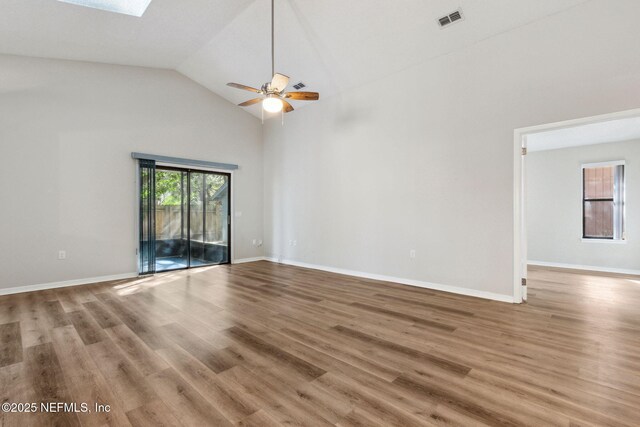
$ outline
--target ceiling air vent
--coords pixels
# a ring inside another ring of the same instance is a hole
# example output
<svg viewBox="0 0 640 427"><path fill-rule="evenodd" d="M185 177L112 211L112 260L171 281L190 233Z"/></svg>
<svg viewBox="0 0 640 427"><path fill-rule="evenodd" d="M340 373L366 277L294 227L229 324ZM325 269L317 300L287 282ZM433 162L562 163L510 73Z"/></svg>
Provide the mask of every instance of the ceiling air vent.
<svg viewBox="0 0 640 427"><path fill-rule="evenodd" d="M300 82L292 86L297 90L299 90L307 86L302 82Z"/></svg>
<svg viewBox="0 0 640 427"><path fill-rule="evenodd" d="M463 16L461 10L457 10L453 12L438 19L439 26L443 28L447 26L463 19Z"/></svg>

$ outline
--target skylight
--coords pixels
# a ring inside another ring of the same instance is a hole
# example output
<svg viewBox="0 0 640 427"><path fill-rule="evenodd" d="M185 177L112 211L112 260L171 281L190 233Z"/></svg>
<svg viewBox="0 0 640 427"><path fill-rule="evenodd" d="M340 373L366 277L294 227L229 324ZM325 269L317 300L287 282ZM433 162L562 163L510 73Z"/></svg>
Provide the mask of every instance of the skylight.
<svg viewBox="0 0 640 427"><path fill-rule="evenodd" d="M112 12L124 14L139 17L143 15L152 0L58 0L58 1L102 10Z"/></svg>

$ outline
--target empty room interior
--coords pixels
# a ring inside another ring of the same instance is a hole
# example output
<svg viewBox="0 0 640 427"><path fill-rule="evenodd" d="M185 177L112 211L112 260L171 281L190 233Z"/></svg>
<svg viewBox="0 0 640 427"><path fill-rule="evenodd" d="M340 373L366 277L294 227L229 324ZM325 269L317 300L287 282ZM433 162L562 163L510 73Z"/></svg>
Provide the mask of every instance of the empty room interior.
<svg viewBox="0 0 640 427"><path fill-rule="evenodd" d="M640 3L636 0L375 0L0 0L0 426L640 426L640 103Z"/></svg>

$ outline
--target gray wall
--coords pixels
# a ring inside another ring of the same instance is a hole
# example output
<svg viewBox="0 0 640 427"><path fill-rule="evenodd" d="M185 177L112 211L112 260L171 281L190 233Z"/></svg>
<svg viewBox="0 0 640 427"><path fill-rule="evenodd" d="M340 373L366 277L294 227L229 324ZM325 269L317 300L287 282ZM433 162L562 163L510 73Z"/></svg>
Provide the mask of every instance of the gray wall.
<svg viewBox="0 0 640 427"><path fill-rule="evenodd" d="M640 106L640 56L628 53L637 50L637 16L640 11L640 2L620 0L613 9L608 1L591 1L566 11L403 71L383 81L368 84L287 115L284 127L278 122L269 122L265 136L265 239L267 255L283 259L459 287L508 296L513 296L513 171L514 129L524 127L636 108ZM615 25L594 25L594 22L615 22ZM417 250L415 259L408 257L411 249Z"/></svg>
<svg viewBox="0 0 640 427"><path fill-rule="evenodd" d="M628 53L636 51L639 2L592 0L571 9L404 70L383 81L367 84L286 115L284 128L277 119L265 125L183 77L169 71L0 56L0 198L3 202L0 221L0 285L5 287L130 272L134 271L134 170L128 152L139 151L241 164L235 183L237 210L244 212L236 221L236 258L263 255L249 243L264 231L266 255L283 259L464 288L493 295L513 295L513 130L518 128L640 107L640 56ZM117 202L118 210L102 210L106 200ZM67 261L56 260L57 249L67 249ZM86 159L101 159L95 164L85 163ZM597 25L593 22L612 22L616 25Z"/></svg>
<svg viewBox="0 0 640 427"><path fill-rule="evenodd" d="M546 263L640 271L640 141L630 141L535 152L531 152L526 159L527 236L528 260ZM593 241L582 241L582 173L581 166L586 163L605 162L615 160L625 160L626 199L626 243L616 243Z"/></svg>
<svg viewBox="0 0 640 427"><path fill-rule="evenodd" d="M135 164L129 154L134 151L239 164L240 168L234 176L236 211L242 211L242 216L235 219L235 258L262 256L262 249L251 245L252 239L262 239L262 126L258 120L176 72L143 68L6 56L0 56L0 247L0 288L5 288L135 272L136 235ZM59 249L67 250L67 259L59 262L57 255Z"/></svg>

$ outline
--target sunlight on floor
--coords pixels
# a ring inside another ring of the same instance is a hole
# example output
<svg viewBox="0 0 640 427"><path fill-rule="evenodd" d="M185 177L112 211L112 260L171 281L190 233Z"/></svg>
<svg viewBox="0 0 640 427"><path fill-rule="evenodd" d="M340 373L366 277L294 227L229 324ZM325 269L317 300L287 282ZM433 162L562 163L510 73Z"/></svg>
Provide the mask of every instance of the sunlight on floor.
<svg viewBox="0 0 640 427"><path fill-rule="evenodd" d="M191 270L183 270L175 272L158 273L152 276L144 276L134 280L114 285L113 288L120 296L128 295L153 288L162 285L175 282L186 278L187 280L191 276L207 272L220 267L219 265L208 267L203 267Z"/></svg>

